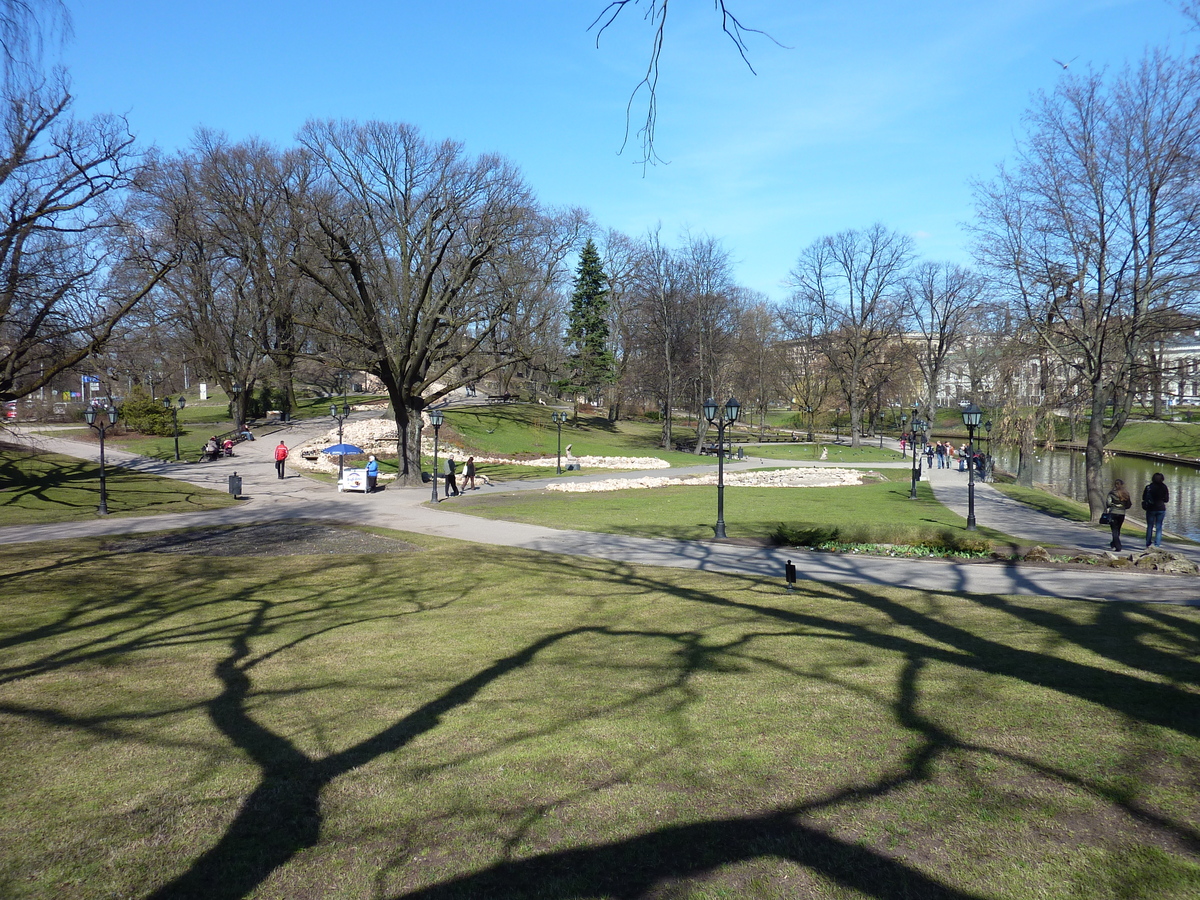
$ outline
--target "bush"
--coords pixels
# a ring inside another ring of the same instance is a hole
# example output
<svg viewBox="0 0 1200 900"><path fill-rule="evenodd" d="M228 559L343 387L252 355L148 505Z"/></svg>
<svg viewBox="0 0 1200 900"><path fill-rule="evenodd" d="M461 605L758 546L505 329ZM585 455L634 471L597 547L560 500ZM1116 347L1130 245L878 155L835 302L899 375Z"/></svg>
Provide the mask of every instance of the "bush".
<svg viewBox="0 0 1200 900"><path fill-rule="evenodd" d="M143 387L139 385L133 388L130 396L121 407L121 416L128 428L144 435L157 436L172 436L174 432L174 421L170 410L163 406L162 402L151 397Z"/></svg>
<svg viewBox="0 0 1200 900"><path fill-rule="evenodd" d="M936 531L919 527L819 526L779 523L770 534L770 541L778 546L810 547L816 549L846 552L863 552L884 555L917 556L985 556L992 550L992 542L977 535L963 534L944 529Z"/></svg>

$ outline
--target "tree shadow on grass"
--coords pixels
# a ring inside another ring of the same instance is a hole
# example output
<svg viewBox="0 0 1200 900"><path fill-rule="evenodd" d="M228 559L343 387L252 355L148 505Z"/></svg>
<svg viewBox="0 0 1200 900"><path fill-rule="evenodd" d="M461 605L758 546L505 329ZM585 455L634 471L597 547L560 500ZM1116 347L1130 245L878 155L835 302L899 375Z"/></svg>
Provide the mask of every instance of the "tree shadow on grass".
<svg viewBox="0 0 1200 900"><path fill-rule="evenodd" d="M213 726L258 767L258 781L223 834L183 872L148 895L155 898L199 897L226 900L248 896L302 851L321 842L321 794L334 781L437 730L449 714L467 708L481 692L534 663L543 653L585 637L603 642L632 638L664 643L658 656L672 677L620 702L634 706L657 694L685 694L694 676L724 667L779 665L753 650L762 639L830 642L903 660L892 695L872 698L914 739L910 749L895 749L889 773L812 798L747 815L710 815L702 821L670 824L619 839L513 859L503 855L488 866L398 895L407 898L478 897L649 897L669 883L700 878L723 866L766 858L792 861L842 886L882 900L905 897L972 898L985 896L950 884L890 854L834 835L806 818L928 782L934 762L956 752L994 756L1093 794L1193 853L1200 851L1200 837L1193 824L1128 796L1018 753L1003 753L959 737L921 713L920 677L930 663L1009 678L1103 706L1133 721L1196 738L1200 732L1194 659L1195 627L1119 605L1084 605L1094 613L1088 623L1001 596L927 595L923 604L901 602L883 593L842 585L807 585L806 598L829 602L829 612L814 611L781 594L778 603L732 599L740 588L759 588L763 581L742 576L680 581L657 570L602 561L498 550L488 553L512 577L588 579L591 589L653 599L664 593L688 605L736 613L742 636L720 641L682 626L677 630L588 624L550 630L502 654L369 736L322 756L310 755L255 714L255 668L327 633L369 620L351 599L323 597L307 580L313 564L263 580L272 591L289 591L287 603L264 599L263 581L214 602L210 595L187 602L139 585L102 600L80 600L55 620L10 639L9 647L57 641L59 645L0 674L17 679L122 653L191 644L222 649L212 669L220 691L201 704ZM1013 646L938 616L938 602L975 604L1046 634L1056 645L1083 648L1115 664L1115 670ZM444 595L405 596L393 569L363 566L362 588L398 598L394 618L413 616L486 590L484 575L447 573ZM119 715L83 720L60 714L55 724L101 732ZM172 624L165 611L184 608L196 619L185 627ZM796 669L793 678L837 682L834 674ZM2 711L34 718L48 712L7 705ZM546 732L535 728L510 740L528 740ZM884 623L847 613L869 611ZM527 815L537 818L540 808L530 800Z"/></svg>

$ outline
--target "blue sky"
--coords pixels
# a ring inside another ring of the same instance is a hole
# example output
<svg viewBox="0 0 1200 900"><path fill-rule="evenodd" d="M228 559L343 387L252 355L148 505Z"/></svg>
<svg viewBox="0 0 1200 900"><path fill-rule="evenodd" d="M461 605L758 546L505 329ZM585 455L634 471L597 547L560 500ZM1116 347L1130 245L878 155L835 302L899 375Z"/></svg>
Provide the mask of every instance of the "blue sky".
<svg viewBox="0 0 1200 900"><path fill-rule="evenodd" d="M1051 91L1064 71L1051 60L1072 60L1071 71L1120 67L1152 45L1182 46L1195 40L1171 0L942 0L904 4L879 0L727 0L744 24L766 31L787 48L750 36L751 74L722 32L711 0L673 0L659 86L658 152L668 163L643 170L636 142L620 154L627 102L648 61L650 34L639 7L629 9L599 41L587 30L606 0L410 0L342 2L254 0L165 3L160 0L68 0L76 32L59 54L72 77L77 114L123 113L140 140L172 151L188 145L197 126L207 126L239 139L255 135L284 146L309 118L404 121L417 125L430 137L460 139L471 153L498 152L516 163L544 204L588 208L599 226L641 236L658 224L669 242L687 229L723 239L741 283L778 300L786 296L785 279L801 250L822 235L879 222L915 237L923 258L969 263L969 239L962 226L973 214L970 179L987 177L1011 152L1034 91ZM634 126L645 116L642 100L634 100Z"/></svg>

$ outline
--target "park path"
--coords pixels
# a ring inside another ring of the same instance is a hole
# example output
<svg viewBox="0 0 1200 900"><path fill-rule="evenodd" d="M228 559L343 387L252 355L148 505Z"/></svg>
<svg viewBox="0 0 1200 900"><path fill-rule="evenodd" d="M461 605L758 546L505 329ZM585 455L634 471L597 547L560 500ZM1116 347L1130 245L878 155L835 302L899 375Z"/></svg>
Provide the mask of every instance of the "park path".
<svg viewBox="0 0 1200 900"><path fill-rule="evenodd" d="M453 499L431 506L429 487L399 488L394 485L377 494L339 493L334 487L291 472L283 480L276 478L272 450L281 438L293 447L328 430L326 424L303 423L259 431L256 442L239 444L236 457L205 463L165 463L110 449L105 456L112 463L224 492L230 474L241 476L244 501L235 507L203 512L143 517L111 517L45 526L0 526L0 544L275 521L319 520L390 528L491 545L606 559L621 563L665 566L778 578L782 591L785 562L793 561L802 580L972 593L1200 604L1200 591L1196 579L1106 568L1066 570L1014 564L1005 565L820 553L796 548L773 548L728 541L678 541L558 529L485 519L453 511ZM1108 544L1108 529L1056 519L1010 500L989 485L975 484L976 521L1028 542L1098 551ZM935 469L924 471L938 500L965 517L969 492L965 473ZM98 458L98 447L49 435L25 435L23 439L40 449L93 460ZM751 457L725 464L728 471L791 465L817 465ZM536 489L556 479L550 477L536 481L480 487L483 492ZM669 471L673 474L715 471L715 463ZM1200 551L1177 544L1171 547L1200 562ZM626 475L666 474L660 469ZM728 489L727 502L734 501L735 489Z"/></svg>

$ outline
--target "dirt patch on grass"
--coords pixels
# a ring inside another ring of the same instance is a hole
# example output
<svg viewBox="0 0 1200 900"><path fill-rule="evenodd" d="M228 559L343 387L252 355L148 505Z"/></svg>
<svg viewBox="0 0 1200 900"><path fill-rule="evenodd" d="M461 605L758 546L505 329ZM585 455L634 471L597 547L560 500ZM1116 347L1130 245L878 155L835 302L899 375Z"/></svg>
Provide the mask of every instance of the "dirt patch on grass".
<svg viewBox="0 0 1200 900"><path fill-rule="evenodd" d="M105 550L130 553L146 552L225 557L246 556L267 557L330 554L388 553L419 551L423 548L404 541L360 530L319 523L301 522L287 522L202 529L126 538L105 544Z"/></svg>

